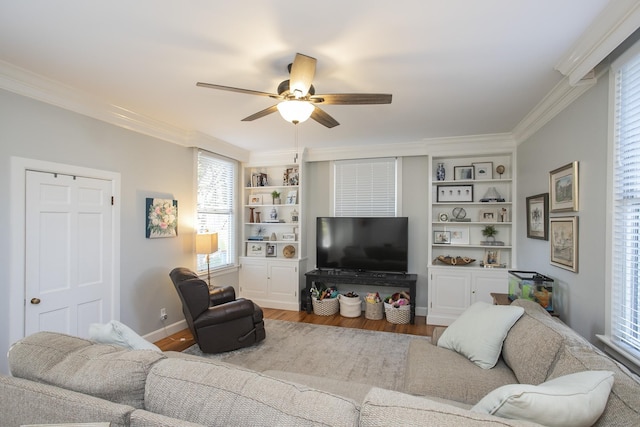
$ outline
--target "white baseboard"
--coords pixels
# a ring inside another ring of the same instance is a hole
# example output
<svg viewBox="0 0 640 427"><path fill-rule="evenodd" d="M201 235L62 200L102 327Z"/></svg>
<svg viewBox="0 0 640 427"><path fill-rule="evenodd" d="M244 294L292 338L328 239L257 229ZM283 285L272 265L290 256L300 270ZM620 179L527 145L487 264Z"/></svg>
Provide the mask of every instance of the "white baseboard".
<svg viewBox="0 0 640 427"><path fill-rule="evenodd" d="M152 332L143 336L143 338L150 342L154 343L171 335L180 331L188 328L186 320L182 320L169 325L168 325L158 330Z"/></svg>

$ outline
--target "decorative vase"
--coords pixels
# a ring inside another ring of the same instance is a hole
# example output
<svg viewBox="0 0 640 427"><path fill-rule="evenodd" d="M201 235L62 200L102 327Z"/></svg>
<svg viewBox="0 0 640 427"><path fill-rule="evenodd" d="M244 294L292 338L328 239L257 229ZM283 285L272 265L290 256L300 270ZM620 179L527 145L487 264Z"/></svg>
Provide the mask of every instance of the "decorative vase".
<svg viewBox="0 0 640 427"><path fill-rule="evenodd" d="M255 221L254 216L254 212L255 208L249 208L250 210L250 216L249 221L250 223L254 223Z"/></svg>
<svg viewBox="0 0 640 427"><path fill-rule="evenodd" d="M444 164L442 163L438 163L436 173L436 177L437 181L444 181L445 179L445 171Z"/></svg>

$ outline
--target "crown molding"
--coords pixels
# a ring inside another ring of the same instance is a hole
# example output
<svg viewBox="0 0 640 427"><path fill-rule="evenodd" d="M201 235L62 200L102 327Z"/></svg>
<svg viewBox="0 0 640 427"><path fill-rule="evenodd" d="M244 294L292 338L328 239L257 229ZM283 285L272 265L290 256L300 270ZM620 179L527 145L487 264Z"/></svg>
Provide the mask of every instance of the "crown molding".
<svg viewBox="0 0 640 427"><path fill-rule="evenodd" d="M616 0L609 3L587 30L557 64L555 69L568 78L571 85L579 85L580 81L617 47L635 31L640 27L640 3L636 0Z"/></svg>

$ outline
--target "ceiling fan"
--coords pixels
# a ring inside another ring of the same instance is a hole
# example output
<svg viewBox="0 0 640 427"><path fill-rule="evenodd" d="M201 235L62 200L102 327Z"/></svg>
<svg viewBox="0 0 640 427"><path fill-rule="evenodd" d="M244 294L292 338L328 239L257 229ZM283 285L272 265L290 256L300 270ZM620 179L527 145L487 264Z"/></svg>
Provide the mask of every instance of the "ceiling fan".
<svg viewBox="0 0 640 427"><path fill-rule="evenodd" d="M268 97L282 101L277 104L242 119L242 121L252 121L278 111L285 120L297 124L311 118L329 129L340 124L318 106L321 104L330 105L354 105L377 104L391 104L392 94L371 94L367 93L355 94L316 94L312 83L315 73L317 59L297 52L293 63L288 66L290 78L281 82L278 87L277 94L206 83L197 82L196 86Z"/></svg>

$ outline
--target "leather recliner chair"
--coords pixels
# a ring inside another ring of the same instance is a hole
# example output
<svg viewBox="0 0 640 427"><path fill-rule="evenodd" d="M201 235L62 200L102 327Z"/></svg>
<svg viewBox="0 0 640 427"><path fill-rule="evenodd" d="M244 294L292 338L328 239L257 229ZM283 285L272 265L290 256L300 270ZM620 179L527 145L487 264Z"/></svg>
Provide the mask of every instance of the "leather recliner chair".
<svg viewBox="0 0 640 427"><path fill-rule="evenodd" d="M211 292L206 282L200 279L195 272L183 267L172 269L169 275L182 302L184 316L196 342L199 346L203 353L220 353L246 347L263 340L266 336L264 327L263 312L261 308L250 300L235 298L235 290L232 286L214 288Z"/></svg>

